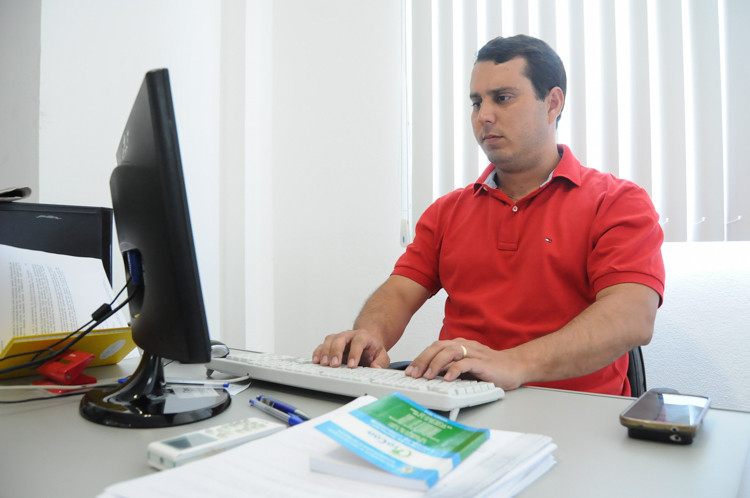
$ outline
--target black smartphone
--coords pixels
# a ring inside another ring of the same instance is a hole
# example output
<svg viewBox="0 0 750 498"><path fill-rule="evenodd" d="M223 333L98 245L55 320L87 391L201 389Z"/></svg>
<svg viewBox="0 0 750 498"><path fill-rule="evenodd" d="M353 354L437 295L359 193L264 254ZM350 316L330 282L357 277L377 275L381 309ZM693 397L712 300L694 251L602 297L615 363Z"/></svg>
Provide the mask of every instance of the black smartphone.
<svg viewBox="0 0 750 498"><path fill-rule="evenodd" d="M705 396L682 394L669 390L651 389L638 398L624 411L620 415L620 423L627 428L629 437L681 444L691 444L710 406L710 399Z"/></svg>

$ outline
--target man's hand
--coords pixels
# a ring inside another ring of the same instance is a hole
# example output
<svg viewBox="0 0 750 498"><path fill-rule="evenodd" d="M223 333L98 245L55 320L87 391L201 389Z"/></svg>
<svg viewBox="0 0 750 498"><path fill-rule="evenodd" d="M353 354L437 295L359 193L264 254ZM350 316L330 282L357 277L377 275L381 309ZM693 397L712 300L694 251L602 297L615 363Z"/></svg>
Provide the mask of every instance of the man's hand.
<svg viewBox="0 0 750 498"><path fill-rule="evenodd" d="M322 344L313 351L312 361L321 365L335 367L345 364L352 369L358 365L382 368L388 368L390 361L387 352L400 338L413 314L430 296L429 292L421 285L405 277L395 275L388 278L368 299L354 324L353 329L327 336Z"/></svg>
<svg viewBox="0 0 750 498"><path fill-rule="evenodd" d="M345 363L350 368L354 368L359 365L380 368L387 368L391 363L384 344L380 337L363 329L351 330L327 336L322 344L317 347L313 353L312 362L325 366L337 367Z"/></svg>
<svg viewBox="0 0 750 498"><path fill-rule="evenodd" d="M496 351L478 342L462 339L444 341L437 341L423 351L406 369L406 375L416 378L432 379L442 374L446 381L452 381L463 375L468 375L479 380L490 382L506 390L510 390L520 387L523 378L522 367L515 358L512 350L504 351Z"/></svg>

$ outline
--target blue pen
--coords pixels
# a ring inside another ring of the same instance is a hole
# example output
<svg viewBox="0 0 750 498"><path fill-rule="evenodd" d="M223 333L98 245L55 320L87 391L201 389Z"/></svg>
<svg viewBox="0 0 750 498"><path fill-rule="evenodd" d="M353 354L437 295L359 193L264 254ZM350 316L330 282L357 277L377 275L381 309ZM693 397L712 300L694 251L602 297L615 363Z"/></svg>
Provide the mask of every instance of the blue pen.
<svg viewBox="0 0 750 498"><path fill-rule="evenodd" d="M309 420L309 416L300 410L292 406L280 401L270 397L262 395L257 396L257 400L265 404L289 414L293 414L299 417L304 420Z"/></svg>
<svg viewBox="0 0 750 498"><path fill-rule="evenodd" d="M299 424L305 421L295 414L289 414L274 408L259 401L251 398L249 401L251 405L278 419L283 421L291 426Z"/></svg>

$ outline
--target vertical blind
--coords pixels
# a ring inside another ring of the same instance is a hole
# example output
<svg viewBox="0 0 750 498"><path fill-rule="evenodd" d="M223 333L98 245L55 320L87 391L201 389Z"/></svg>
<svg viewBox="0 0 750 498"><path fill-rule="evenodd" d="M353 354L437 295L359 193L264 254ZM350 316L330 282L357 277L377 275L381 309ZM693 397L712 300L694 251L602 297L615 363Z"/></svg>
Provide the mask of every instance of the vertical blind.
<svg viewBox="0 0 750 498"><path fill-rule="evenodd" d="M748 126L742 121L750 115L750 57L746 52L750 44L750 1L738 0L404 0L407 135L404 173L406 213L410 226L436 197L473 182L488 163L475 141L470 124L469 78L477 50L493 37L525 33L543 39L560 54L568 74L567 98L558 129L558 142L568 144L583 164L633 181L650 193L668 241L750 240L750 168L745 163L750 154L750 139L745 137Z"/></svg>

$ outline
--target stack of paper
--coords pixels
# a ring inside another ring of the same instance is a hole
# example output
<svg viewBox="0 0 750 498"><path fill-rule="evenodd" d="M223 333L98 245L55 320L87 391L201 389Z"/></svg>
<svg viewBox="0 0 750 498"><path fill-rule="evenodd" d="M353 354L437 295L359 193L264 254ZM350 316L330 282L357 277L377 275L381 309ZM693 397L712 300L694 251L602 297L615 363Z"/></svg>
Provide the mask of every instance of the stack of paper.
<svg viewBox="0 0 750 498"><path fill-rule="evenodd" d="M363 396L336 410L263 439L254 441L211 457L170 470L109 486L101 497L179 496L184 497L227 496L267 496L296 498L306 496L345 497L406 497L429 496L451 497L490 496L512 496L520 492L555 464L551 453L557 447L545 436L491 430L489 439L455 469L426 492L370 483L363 485L362 481L311 471L310 457L326 454L341 447L338 443L317 430L315 426L375 401L372 396Z"/></svg>

